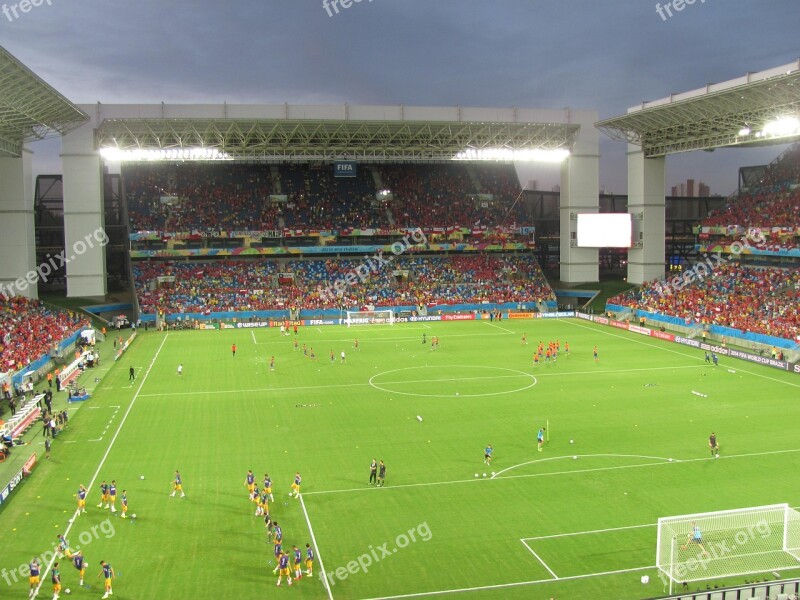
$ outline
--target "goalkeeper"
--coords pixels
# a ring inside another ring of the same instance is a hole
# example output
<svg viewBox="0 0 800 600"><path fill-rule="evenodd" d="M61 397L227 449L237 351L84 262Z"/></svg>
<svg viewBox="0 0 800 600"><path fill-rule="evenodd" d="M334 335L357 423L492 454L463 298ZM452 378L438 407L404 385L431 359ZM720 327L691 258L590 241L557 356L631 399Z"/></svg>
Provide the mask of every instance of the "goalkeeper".
<svg viewBox="0 0 800 600"><path fill-rule="evenodd" d="M698 545L704 555L709 556L709 554L704 547L702 537L702 533L699 527L696 523L692 523L692 531L688 534L687 539L687 545L682 546L682 550L686 550L689 544L693 544Z"/></svg>

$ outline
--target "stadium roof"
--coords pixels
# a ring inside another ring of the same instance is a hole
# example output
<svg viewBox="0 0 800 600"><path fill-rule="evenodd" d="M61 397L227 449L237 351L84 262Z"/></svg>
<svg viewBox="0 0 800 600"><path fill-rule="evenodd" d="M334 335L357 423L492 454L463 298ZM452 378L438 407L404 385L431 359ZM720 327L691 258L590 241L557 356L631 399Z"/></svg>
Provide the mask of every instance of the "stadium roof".
<svg viewBox="0 0 800 600"><path fill-rule="evenodd" d="M232 105L207 106L177 105L162 107L159 116L150 114L154 105L118 110L112 105L102 105L100 118L95 140L97 148L123 151L213 149L232 159L245 160L325 160L342 159L388 161L435 161L450 160L467 149L548 150L572 150L582 125L570 121L569 111L538 111L531 109L468 109L460 107L403 107L266 105L262 106ZM121 116L119 112L129 112L132 116Z"/></svg>
<svg viewBox="0 0 800 600"><path fill-rule="evenodd" d="M698 150L712 150L719 147L752 146L791 142L800 138L800 128L792 126L780 133L771 131L768 124L787 119L800 119L800 59L793 63L757 73L751 73L739 78L649 102L630 108L626 115L599 121L595 126L612 138L641 146L646 157L656 157L674 153Z"/></svg>
<svg viewBox="0 0 800 600"><path fill-rule="evenodd" d="M66 133L86 122L90 117L32 72L0 45L0 156L20 156L24 143Z"/></svg>

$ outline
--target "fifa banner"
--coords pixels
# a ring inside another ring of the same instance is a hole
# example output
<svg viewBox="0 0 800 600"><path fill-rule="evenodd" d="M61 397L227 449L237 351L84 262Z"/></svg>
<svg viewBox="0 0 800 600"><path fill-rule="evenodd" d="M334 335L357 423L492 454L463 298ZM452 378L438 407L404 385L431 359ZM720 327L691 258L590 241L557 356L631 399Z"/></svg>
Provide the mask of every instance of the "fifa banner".
<svg viewBox="0 0 800 600"><path fill-rule="evenodd" d="M357 165L356 161L334 161L334 177L339 178L355 178L357 175Z"/></svg>
<svg viewBox="0 0 800 600"><path fill-rule="evenodd" d="M19 485L23 478L29 475L33 467L36 463L36 454L34 453L25 463L21 469L12 477L9 483L0 490L0 505L7 501L8 498L12 491Z"/></svg>
<svg viewBox="0 0 800 600"><path fill-rule="evenodd" d="M602 317L577 313L576 317L605 325L609 325L651 337L673 342L700 350L706 351L771 367L800 374L800 364L777 359L752 353L724 347L676 335Z"/></svg>

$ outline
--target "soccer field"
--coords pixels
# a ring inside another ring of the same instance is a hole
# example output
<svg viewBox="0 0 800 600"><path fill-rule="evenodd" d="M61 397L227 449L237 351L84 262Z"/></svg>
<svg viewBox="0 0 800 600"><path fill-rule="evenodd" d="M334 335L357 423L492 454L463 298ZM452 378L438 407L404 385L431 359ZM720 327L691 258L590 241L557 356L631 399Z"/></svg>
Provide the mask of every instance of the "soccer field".
<svg viewBox="0 0 800 600"><path fill-rule="evenodd" d="M115 568L114 599L293 597L351 599L430 596L448 591L459 598L649 598L666 593L654 566L658 517L780 503L799 506L800 434L797 424L800 377L721 357L719 368L705 364L702 352L573 319L527 321L403 324L384 326L300 328L297 351L293 336L281 337L276 329L150 333L142 335L98 387L93 398L73 412L69 428L58 438L52 459L41 465L0 512L1 566L9 571L52 548L56 533L67 531L72 546L81 545L88 561L87 588L79 588L75 569L62 559L62 579L75 597L98 597L103 594L97 567L105 559ZM275 500L269 512L283 529L285 550L310 544L316 553L315 575L277 589L272 547L243 483L248 470L273 478ZM97 506L102 479L126 489L134 519L125 521ZM558 339L563 347L556 363L531 365L536 345ZM28 580L0 580L1 598L27 598ZM387 464L385 488L367 485L373 457ZM87 513L71 523L79 483L90 487ZM170 497L175 469L182 474L186 498ZM287 496L296 470L303 475L301 500ZM720 459L711 458L707 438L714 430L721 445ZM549 441L537 452L536 430L547 425ZM710 580L721 585L743 583L747 576ZM485 445L495 448L491 466L483 464ZM52 597L48 575L38 597ZM303 343L316 352L316 361L303 357ZM440 348L431 351L430 337L439 336ZM130 366L136 368L137 380L129 383Z"/></svg>

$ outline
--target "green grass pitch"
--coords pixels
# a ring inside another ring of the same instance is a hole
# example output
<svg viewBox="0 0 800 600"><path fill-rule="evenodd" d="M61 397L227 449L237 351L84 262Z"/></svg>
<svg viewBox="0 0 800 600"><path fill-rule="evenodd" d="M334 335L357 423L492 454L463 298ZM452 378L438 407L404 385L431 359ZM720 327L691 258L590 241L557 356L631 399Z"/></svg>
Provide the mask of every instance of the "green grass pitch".
<svg viewBox="0 0 800 600"><path fill-rule="evenodd" d="M293 597L351 599L425 596L449 590L458 598L649 598L666 592L654 569L658 517L786 502L799 506L800 432L796 426L800 377L722 357L718 369L704 363L702 352L577 320L557 320L411 324L389 326L300 328L299 343L315 348L316 362L293 349L294 336L281 337L276 329L148 333L108 373L92 399L73 412L69 428L55 441L51 460L43 462L0 513L1 598L27 598L27 580L8 572L52 547L56 534L68 529L71 546L82 545L90 566L86 588L79 588L76 571L62 560L62 578L74 597L100 597L99 560L108 560L117 572L113 599ZM277 589L272 548L243 484L247 470L273 477L275 501L270 512L284 531L284 549L311 543L317 554L315 573L330 572L326 585L318 575ZM97 508L99 482L104 479L127 489L133 522ZM536 344L558 339L571 347L555 364L531 365ZM386 487L367 485L372 458L386 461ZM80 483L89 486L88 513L70 524ZM174 469L181 471L187 498L169 497ZM287 496L295 470L303 475L302 501ZM721 459L712 459L706 442L714 430L721 445ZM538 453L535 432L549 422L550 441ZM485 445L495 448L491 467L482 462ZM422 343L422 336L441 338L438 351ZM745 576L712 581L730 585L744 582ZM48 576L38 597L52 597ZM128 383L129 366L139 369L135 383ZM591 357L597 344L599 363Z"/></svg>

